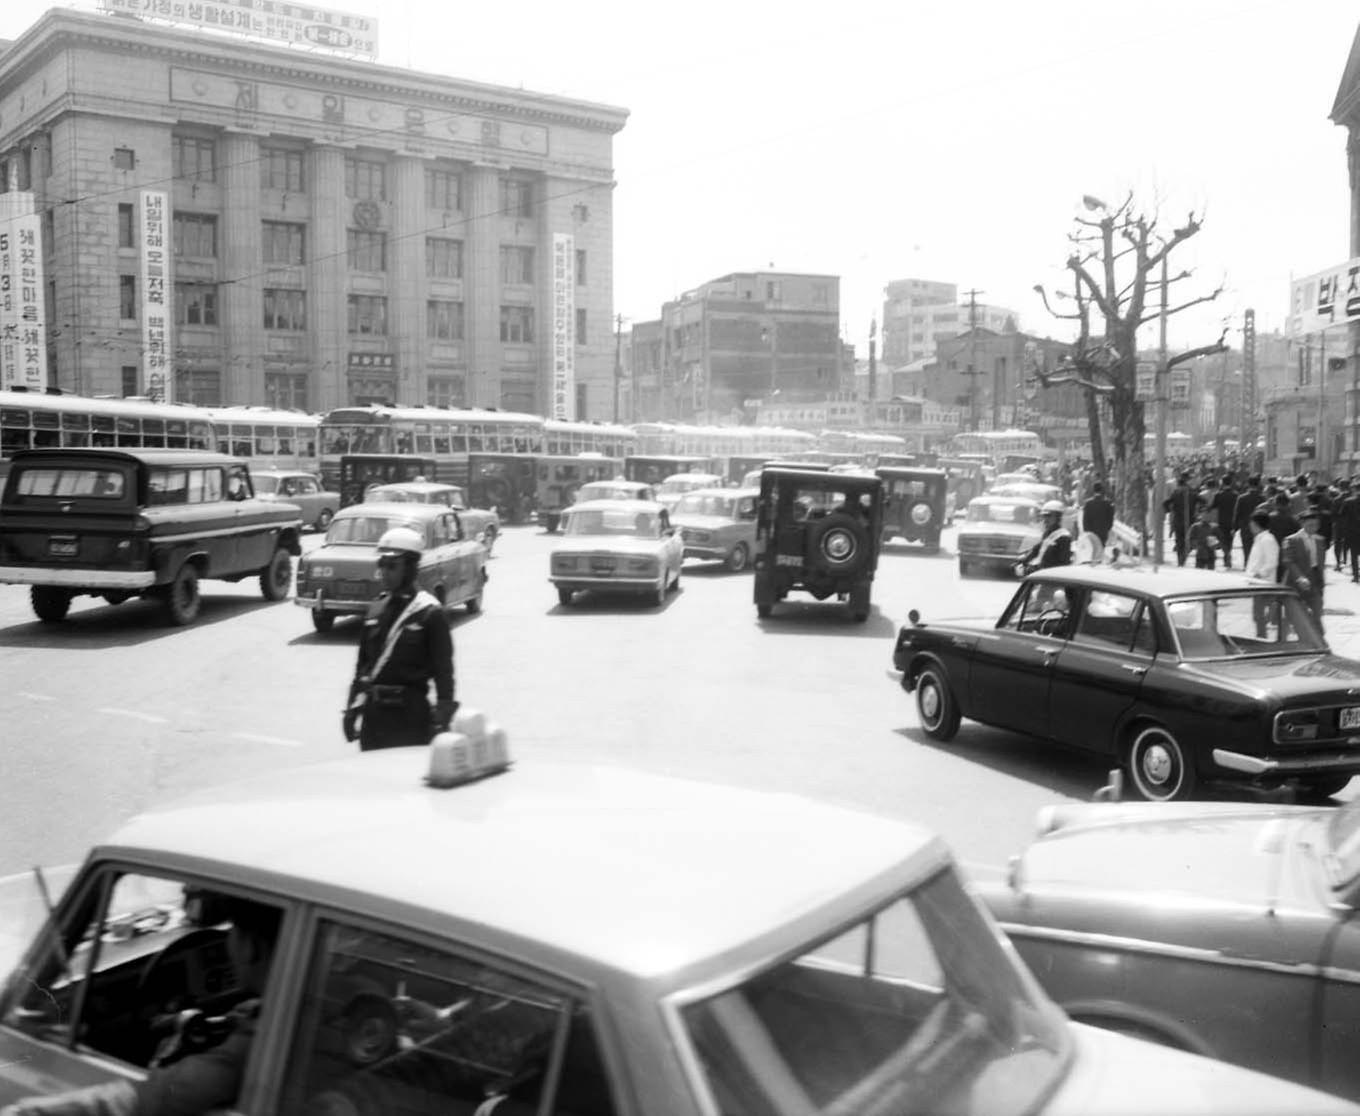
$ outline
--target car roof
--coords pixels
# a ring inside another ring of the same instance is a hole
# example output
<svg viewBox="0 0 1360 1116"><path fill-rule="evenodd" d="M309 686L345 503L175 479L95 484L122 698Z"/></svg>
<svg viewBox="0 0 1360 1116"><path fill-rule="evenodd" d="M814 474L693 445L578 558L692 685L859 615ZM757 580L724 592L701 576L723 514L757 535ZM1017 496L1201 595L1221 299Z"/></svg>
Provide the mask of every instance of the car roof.
<svg viewBox="0 0 1360 1116"><path fill-rule="evenodd" d="M318 479L316 474L303 470L259 469L251 468L250 473L252 477L269 476L284 478L288 477L299 478Z"/></svg>
<svg viewBox="0 0 1360 1116"><path fill-rule="evenodd" d="M991 505L995 504L1040 506L1040 501L1031 497L1025 496L1000 493L987 493L969 500L969 506L976 504Z"/></svg>
<svg viewBox="0 0 1360 1116"><path fill-rule="evenodd" d="M163 448L52 448L17 450L11 458L16 465L31 460L71 458L84 460L97 459L126 462L139 462L158 465L224 465L249 464L242 459L213 451Z"/></svg>
<svg viewBox="0 0 1360 1116"><path fill-rule="evenodd" d="M908 476L915 476L947 478L947 471L943 469L922 466L902 465L878 465L874 470L878 475L887 477Z"/></svg>
<svg viewBox="0 0 1360 1116"><path fill-rule="evenodd" d="M740 946L791 931L799 920L861 891L861 903L872 902L901 876L905 887L949 860L943 845L927 831L898 821L788 794L705 783L607 766L521 759L506 773L444 791L423 783L430 750L403 747L262 775L205 790L132 819L95 853L117 856L140 853L183 867L219 865L215 875L360 913L458 933L489 946L575 959L587 968L655 979L725 957Z"/></svg>
<svg viewBox="0 0 1360 1116"><path fill-rule="evenodd" d="M584 483L581 487L597 486L624 487L640 490L655 487L649 483L622 479L601 478Z"/></svg>
<svg viewBox="0 0 1360 1116"><path fill-rule="evenodd" d="M684 494L686 498L693 496L709 496L742 497L754 496L758 497L760 490L756 487L743 487L745 488L712 486L696 489Z"/></svg>
<svg viewBox="0 0 1360 1116"><path fill-rule="evenodd" d="M422 492L428 492L432 490L448 490L460 488L461 486L449 483L433 481L395 481L391 482L380 482L373 486L379 489L397 489L405 491Z"/></svg>
<svg viewBox="0 0 1360 1116"><path fill-rule="evenodd" d="M1249 590L1280 590L1280 586L1271 583L1250 581L1241 573L1168 566L1155 570L1148 567L1130 568L1073 565L1042 570L1029 575L1028 580L1076 584L1114 590L1125 590L1163 598L1180 595Z"/></svg>
<svg viewBox="0 0 1360 1116"><path fill-rule="evenodd" d="M873 472L863 473L832 472L828 470L811 470L798 467L781 467L766 467L762 472L762 486L767 478L778 480L804 482L813 487L829 490L845 487L864 488L866 489L881 485L882 479Z"/></svg>
<svg viewBox="0 0 1360 1116"><path fill-rule="evenodd" d="M578 502L564 509L563 514L570 514L582 510L619 510L635 515L641 512L667 512L665 506L657 502L640 500L597 499Z"/></svg>
<svg viewBox="0 0 1360 1116"><path fill-rule="evenodd" d="M335 513L335 519L354 518L376 512L408 519L432 519L449 513L450 509L443 505L403 502L388 502L376 501L349 505Z"/></svg>

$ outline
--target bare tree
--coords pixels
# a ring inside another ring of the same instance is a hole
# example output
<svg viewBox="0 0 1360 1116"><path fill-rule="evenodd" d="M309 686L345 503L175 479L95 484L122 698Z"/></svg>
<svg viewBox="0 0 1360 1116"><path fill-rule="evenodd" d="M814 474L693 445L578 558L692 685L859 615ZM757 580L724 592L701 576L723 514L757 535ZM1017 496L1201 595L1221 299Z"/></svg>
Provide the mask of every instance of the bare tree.
<svg viewBox="0 0 1360 1116"><path fill-rule="evenodd" d="M1163 288L1160 276L1173 251L1200 230L1203 219L1192 211L1184 224L1167 234L1159 228L1157 215L1135 211L1132 193L1114 210L1088 195L1084 200L1087 210L1104 214L1100 218L1077 216L1069 239L1072 249L1065 264L1073 279L1073 293L1054 292L1074 302L1073 312L1057 312L1041 284L1035 287L1051 315L1078 324L1079 337L1071 352L1053 373L1040 377L1041 383L1075 382L1085 391L1093 457L1100 477L1106 480L1106 455L1099 417L1098 396L1107 397L1110 406L1114 496L1121 518L1132 525L1142 525L1146 512L1145 416L1143 403L1136 399L1136 372L1139 329L1159 318L1165 298L1167 318L1217 298L1223 291L1222 283L1210 293L1171 303L1177 285L1193 276L1187 269L1168 277ZM1217 340L1168 357L1168 367L1178 366L1199 356L1226 351L1226 328Z"/></svg>

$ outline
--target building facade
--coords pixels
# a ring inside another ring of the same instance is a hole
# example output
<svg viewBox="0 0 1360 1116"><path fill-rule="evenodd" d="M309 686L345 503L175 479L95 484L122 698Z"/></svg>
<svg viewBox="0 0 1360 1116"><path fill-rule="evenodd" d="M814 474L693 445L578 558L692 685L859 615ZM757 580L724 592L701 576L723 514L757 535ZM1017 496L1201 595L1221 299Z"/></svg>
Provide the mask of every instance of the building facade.
<svg viewBox="0 0 1360 1116"><path fill-rule="evenodd" d="M764 271L730 274L703 284L662 306L662 343L654 412L641 416L647 419L712 422L737 421L751 416L756 408L779 394L825 397L840 392L843 355L839 332L839 280L837 276Z"/></svg>
<svg viewBox="0 0 1360 1116"><path fill-rule="evenodd" d="M957 284L921 279L904 279L891 282L884 288L882 360L889 365L903 365L936 355L938 339L967 331L972 324L998 332L1018 329L1019 315L1005 308L974 302L971 306L959 304Z"/></svg>
<svg viewBox="0 0 1360 1116"><path fill-rule="evenodd" d="M142 317L162 290L171 330L167 350L175 398L198 403L260 403L316 411L361 402L486 406L550 414L555 394L569 418L612 419L614 368L612 313L612 137L625 125L626 110L102 15L53 9L0 53L0 188L31 191L44 230L49 383L84 394L135 394L146 390L148 355ZM165 267L149 269L149 212L163 195ZM573 342L574 384L554 367L554 333ZM554 307L571 307L570 321L554 320Z"/></svg>

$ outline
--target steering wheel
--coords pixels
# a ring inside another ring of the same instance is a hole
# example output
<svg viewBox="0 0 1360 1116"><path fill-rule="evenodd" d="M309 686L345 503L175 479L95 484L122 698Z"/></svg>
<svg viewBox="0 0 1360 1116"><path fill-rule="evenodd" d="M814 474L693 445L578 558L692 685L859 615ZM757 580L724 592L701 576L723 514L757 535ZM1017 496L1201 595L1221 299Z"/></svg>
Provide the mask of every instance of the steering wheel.
<svg viewBox="0 0 1360 1116"><path fill-rule="evenodd" d="M148 1018L190 1006L185 980L182 973L173 971L175 966L182 967L186 956L219 945L224 952L227 931L216 928L200 928L191 930L179 937L149 959L139 975L135 995L139 1009Z"/></svg>
<svg viewBox="0 0 1360 1116"><path fill-rule="evenodd" d="M1067 619L1068 613L1056 608L1047 608L1040 612L1035 624L1035 630L1040 634L1055 636L1061 630Z"/></svg>

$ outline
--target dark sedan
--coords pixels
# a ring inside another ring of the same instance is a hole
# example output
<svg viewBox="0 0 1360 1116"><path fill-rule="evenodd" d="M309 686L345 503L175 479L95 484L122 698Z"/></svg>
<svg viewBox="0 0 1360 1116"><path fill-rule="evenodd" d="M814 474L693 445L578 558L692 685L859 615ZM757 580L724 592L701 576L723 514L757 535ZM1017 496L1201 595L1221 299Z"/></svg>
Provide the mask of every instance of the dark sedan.
<svg viewBox="0 0 1360 1116"><path fill-rule="evenodd" d="M925 622L914 612L897 637L893 660L906 690L915 692L922 729L944 742L954 737L962 717L1107 755L1126 768L1133 791L1157 802L1190 798L1205 781L1220 780L1276 785L1292 779L1317 796L1336 794L1360 769L1360 661L1335 656L1294 590L1226 573L1177 569L1158 571L1066 566L1031 574L1021 585L998 620Z"/></svg>
<svg viewBox="0 0 1360 1116"><path fill-rule="evenodd" d="M1050 995L1075 1019L1237 1063L1360 1101L1360 801L1338 808L1219 803L1074 805L1051 807L1040 813L1039 838L1011 864L1008 880L982 881L977 890Z"/></svg>

